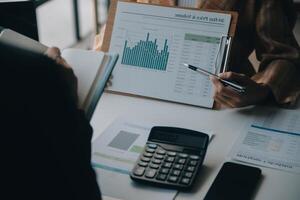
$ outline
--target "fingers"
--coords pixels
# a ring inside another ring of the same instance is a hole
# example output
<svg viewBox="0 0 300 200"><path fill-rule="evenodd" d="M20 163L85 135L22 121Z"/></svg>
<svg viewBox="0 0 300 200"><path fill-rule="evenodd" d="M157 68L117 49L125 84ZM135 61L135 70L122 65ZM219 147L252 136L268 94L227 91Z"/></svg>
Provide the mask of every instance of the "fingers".
<svg viewBox="0 0 300 200"><path fill-rule="evenodd" d="M214 100L218 103L228 108L232 108L235 107L231 104L230 103L226 97L218 96L214 96Z"/></svg>
<svg viewBox="0 0 300 200"><path fill-rule="evenodd" d="M249 77L245 75L232 72L226 72L219 74L220 78L229 80L233 80L235 82L240 82L245 88L246 86L246 91L242 94L235 91L234 91L229 87L224 86L217 78L211 77L211 80L213 84L214 90L214 99L221 104L226 106L229 107L240 107L248 105L254 104L264 99L265 99L268 94L268 90L266 90L250 78Z"/></svg>
<svg viewBox="0 0 300 200"><path fill-rule="evenodd" d="M219 80L213 77L211 79L215 88L216 93L223 94L221 95L229 97L233 99L237 99L240 98L240 95L235 91L229 88L224 86Z"/></svg>
<svg viewBox="0 0 300 200"><path fill-rule="evenodd" d="M239 107L241 106L243 97L241 95L229 88L224 86L217 78L213 77L211 77L211 81L213 82L214 91L214 95L213 95L215 100L223 105L224 105L227 107Z"/></svg>
<svg viewBox="0 0 300 200"><path fill-rule="evenodd" d="M222 105L226 106L227 107L232 107L232 105L227 101L226 97L222 96L219 91L221 90L219 89L223 87L221 82L218 81L215 77L211 77L211 81L213 82L214 91L214 95L213 96L214 100Z"/></svg>
<svg viewBox="0 0 300 200"><path fill-rule="evenodd" d="M113 86L112 85L112 83L113 75L110 75L109 79L106 84L106 88L109 87Z"/></svg>
<svg viewBox="0 0 300 200"><path fill-rule="evenodd" d="M61 56L61 52L60 52L59 48L55 47L51 47L50 49L49 47L45 53L46 55L54 60L56 59L56 58Z"/></svg>
<svg viewBox="0 0 300 200"><path fill-rule="evenodd" d="M55 47L51 47L50 49L49 47L45 53L47 56L54 60L55 60L56 63L61 65L67 68L71 68L69 64L67 63L65 59L61 57L61 53L59 49L60 48Z"/></svg>
<svg viewBox="0 0 300 200"><path fill-rule="evenodd" d="M71 68L71 66L67 63L65 59L59 56L60 57L57 57L55 61L59 64L67 68Z"/></svg>
<svg viewBox="0 0 300 200"><path fill-rule="evenodd" d="M218 76L223 79L230 80L234 80L241 83L247 83L248 77L243 74L241 74L233 72L223 72L225 73L220 73Z"/></svg>

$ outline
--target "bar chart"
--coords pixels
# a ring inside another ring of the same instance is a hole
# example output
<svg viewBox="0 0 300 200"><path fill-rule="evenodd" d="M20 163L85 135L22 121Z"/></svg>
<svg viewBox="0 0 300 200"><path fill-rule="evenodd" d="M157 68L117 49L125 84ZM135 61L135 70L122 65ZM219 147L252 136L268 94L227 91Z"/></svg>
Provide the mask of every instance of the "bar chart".
<svg viewBox="0 0 300 200"><path fill-rule="evenodd" d="M213 88L211 82L208 78L190 70L181 63L188 63L192 65L200 66L211 72L215 72L221 38L228 33L231 16L227 14L177 8L162 7L160 6L128 3L120 1L118 4L110 41L109 52L117 53L120 55L113 72L114 79L112 86L107 89L111 91L137 95L194 105L209 107L213 107ZM208 19L217 17L223 20L223 23L204 22L199 18L204 17ZM195 15L195 19L191 18Z"/></svg>
<svg viewBox="0 0 300 200"><path fill-rule="evenodd" d="M160 51L158 48L157 39L154 39L154 41L149 40L150 33L147 33L146 39L145 41L141 40L134 46L133 47L129 47L127 42L129 41L125 40L122 59L121 64L129 65L137 67L166 71L169 55L170 52L168 50L169 48L167 39L165 39L163 48Z"/></svg>

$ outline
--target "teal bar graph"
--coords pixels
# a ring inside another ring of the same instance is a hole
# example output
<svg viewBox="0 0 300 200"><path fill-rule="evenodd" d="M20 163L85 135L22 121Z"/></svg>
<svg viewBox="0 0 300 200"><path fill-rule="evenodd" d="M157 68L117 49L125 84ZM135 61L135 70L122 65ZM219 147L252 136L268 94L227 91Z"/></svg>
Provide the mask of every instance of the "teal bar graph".
<svg viewBox="0 0 300 200"><path fill-rule="evenodd" d="M169 56L168 45L168 41L166 38L162 50L158 50L157 40L156 38L153 42L149 40L150 34L148 33L145 41L141 40L133 47L129 47L127 42L129 41L125 40L122 59L120 64L130 65L132 66L159 70L166 71Z"/></svg>

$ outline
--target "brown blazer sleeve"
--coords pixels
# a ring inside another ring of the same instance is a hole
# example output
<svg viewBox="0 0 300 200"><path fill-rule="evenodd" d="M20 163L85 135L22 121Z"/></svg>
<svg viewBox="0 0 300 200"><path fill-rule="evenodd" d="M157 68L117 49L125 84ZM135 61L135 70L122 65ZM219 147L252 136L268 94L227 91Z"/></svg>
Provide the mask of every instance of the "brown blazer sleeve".
<svg viewBox="0 0 300 200"><path fill-rule="evenodd" d="M291 105L295 104L300 94L300 55L299 46L294 36L293 31L297 15L295 13L292 0L245 0L241 1L237 0L197 0L197 8L236 11L239 13L239 20L232 50L231 61L231 70L240 73L245 73L258 83L269 85L277 103L284 105ZM248 60L248 57L254 49L260 63L257 74ZM157 1L162 5L164 1L167 5L173 5L174 0ZM137 0L140 2L149 2L142 0ZM156 1L149 1L155 3Z"/></svg>
<svg viewBox="0 0 300 200"><path fill-rule="evenodd" d="M200 7L204 8L239 11L239 21L237 33L240 37L237 41L240 44L235 44L234 55L231 56L235 62L235 68L239 67L244 68L236 70L246 73L251 74L255 73L252 79L259 83L268 85L270 87L276 102L280 104L291 105L295 104L300 94L300 56L299 47L293 33L296 18L296 14L293 8L293 0L246 0L242 1L234 0L200 0ZM248 63L248 57L254 49L260 64L257 73L249 71L248 66L244 63ZM245 60L246 62L240 62L237 60ZM243 34L242 36L238 34Z"/></svg>
<svg viewBox="0 0 300 200"><path fill-rule="evenodd" d="M269 85L277 102L280 104L295 104L300 92L300 78L299 80L300 72L300 56L299 47L293 33L293 29L296 16L293 9L293 2L290 0L265 0L263 1L257 1L257 12L255 21L256 35L254 39L255 43L255 48L257 57L260 62L258 73L252 77L256 82Z"/></svg>

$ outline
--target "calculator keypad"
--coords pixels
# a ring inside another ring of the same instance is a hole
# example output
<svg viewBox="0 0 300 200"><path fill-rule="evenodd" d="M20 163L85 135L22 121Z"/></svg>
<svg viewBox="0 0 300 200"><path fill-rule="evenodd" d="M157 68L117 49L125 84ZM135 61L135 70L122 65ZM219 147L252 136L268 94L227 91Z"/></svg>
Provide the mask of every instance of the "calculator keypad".
<svg viewBox="0 0 300 200"><path fill-rule="evenodd" d="M143 167L136 167L134 171L134 174L137 176L142 176L144 174L145 170L145 168Z"/></svg>
<svg viewBox="0 0 300 200"><path fill-rule="evenodd" d="M139 159L136 166L133 171L133 175L140 177L140 179L146 180L152 182L156 182L177 185L182 187L190 185L195 177L194 175L197 173L197 170L203 159L205 152L201 153L201 152L197 155L165 150L160 146L156 144L151 143L147 143L144 151Z"/></svg>

